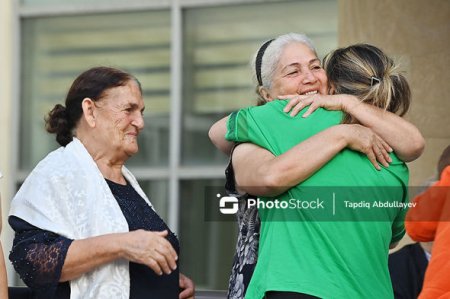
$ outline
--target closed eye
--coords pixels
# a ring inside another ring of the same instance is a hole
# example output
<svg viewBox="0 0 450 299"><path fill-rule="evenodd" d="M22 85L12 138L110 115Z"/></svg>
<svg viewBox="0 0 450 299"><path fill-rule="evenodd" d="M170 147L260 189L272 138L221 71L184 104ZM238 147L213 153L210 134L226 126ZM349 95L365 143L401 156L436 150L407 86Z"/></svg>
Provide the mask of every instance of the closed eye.
<svg viewBox="0 0 450 299"><path fill-rule="evenodd" d="M298 70L293 70L295 71L291 71L287 73L287 76L291 76L297 74L298 72Z"/></svg>

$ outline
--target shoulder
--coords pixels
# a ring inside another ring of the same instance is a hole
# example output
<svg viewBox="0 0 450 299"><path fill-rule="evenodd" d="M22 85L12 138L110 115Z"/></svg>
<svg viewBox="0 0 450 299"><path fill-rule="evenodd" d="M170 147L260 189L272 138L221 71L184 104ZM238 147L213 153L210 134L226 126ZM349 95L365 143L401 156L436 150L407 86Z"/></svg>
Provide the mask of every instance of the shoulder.
<svg viewBox="0 0 450 299"><path fill-rule="evenodd" d="M59 163L62 159L63 153L63 148L59 148L51 152L41 160L38 163L35 167L30 174L30 175L34 173L40 173L45 172L51 169L55 169L61 168Z"/></svg>
<svg viewBox="0 0 450 299"><path fill-rule="evenodd" d="M443 169L440 177L440 181L442 186L450 186L450 165Z"/></svg>
<svg viewBox="0 0 450 299"><path fill-rule="evenodd" d="M79 163L74 159L73 155L68 152L66 148L61 147L51 152L39 162L26 178L19 191L23 189L30 189L37 191L37 189L49 191L53 189L51 186L56 186L60 189L68 183L76 183L76 178L81 170Z"/></svg>

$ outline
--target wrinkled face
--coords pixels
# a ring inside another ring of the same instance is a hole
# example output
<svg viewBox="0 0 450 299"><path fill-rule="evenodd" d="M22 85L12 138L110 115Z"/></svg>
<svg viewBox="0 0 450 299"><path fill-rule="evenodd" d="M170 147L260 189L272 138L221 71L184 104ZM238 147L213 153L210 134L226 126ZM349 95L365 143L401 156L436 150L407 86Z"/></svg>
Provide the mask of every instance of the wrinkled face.
<svg viewBox="0 0 450 299"><path fill-rule="evenodd" d="M269 91L269 101L274 99L281 95L292 95L297 94L301 95L318 93L323 94L327 94L327 79L325 71L321 66L321 63L313 51L303 43L297 42L288 45L284 48L278 65L274 75L271 89Z"/></svg>
<svg viewBox="0 0 450 299"><path fill-rule="evenodd" d="M96 138L110 151L112 156L118 159L125 160L129 157L138 152L138 145L137 138L144 125L143 113L144 109L144 104L140 90L136 82L130 81L125 85L107 90L101 100L96 103Z"/></svg>

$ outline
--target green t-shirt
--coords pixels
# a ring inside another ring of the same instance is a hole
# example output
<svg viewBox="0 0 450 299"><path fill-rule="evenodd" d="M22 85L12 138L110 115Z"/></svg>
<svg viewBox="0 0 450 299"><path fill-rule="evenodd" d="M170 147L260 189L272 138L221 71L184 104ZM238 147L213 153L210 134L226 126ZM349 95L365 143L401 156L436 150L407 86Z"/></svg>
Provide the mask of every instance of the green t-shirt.
<svg viewBox="0 0 450 299"><path fill-rule="evenodd" d="M388 268L388 249L390 244L401 239L405 233L403 223L406 210L403 206L407 203L408 170L405 164L391 153L392 162L388 168L377 171L365 155L345 148L307 180L274 198L262 198L258 209L261 219L260 245L257 265L245 298L263 298L266 291L287 291L304 293L324 298L394 298ZM242 109L230 115L226 140L238 142L251 142L267 149L277 156L287 151L297 144L327 128L340 123L343 112L319 109L307 118L301 117L305 110L295 117L281 111L288 101L271 101L263 106Z"/></svg>

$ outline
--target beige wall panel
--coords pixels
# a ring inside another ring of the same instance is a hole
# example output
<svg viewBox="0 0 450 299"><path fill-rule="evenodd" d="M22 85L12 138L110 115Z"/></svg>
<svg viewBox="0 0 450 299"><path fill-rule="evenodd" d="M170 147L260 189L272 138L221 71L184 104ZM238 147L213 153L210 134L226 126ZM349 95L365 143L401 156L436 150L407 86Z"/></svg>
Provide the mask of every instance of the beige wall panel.
<svg viewBox="0 0 450 299"><path fill-rule="evenodd" d="M387 51L403 50L407 53L424 53L444 51L448 52L448 46L450 26L449 22L450 14L450 2L446 0L380 0L376 1L366 0L339 0L339 43L343 45L358 42L369 42L381 46Z"/></svg>
<svg viewBox="0 0 450 299"><path fill-rule="evenodd" d="M428 138L447 138L450 145L450 99L447 88L449 84L450 53L439 52L437 53L411 56L411 64L410 68L412 71L408 77L410 83L413 91L413 104L409 115L409 119L420 128L423 135Z"/></svg>
<svg viewBox="0 0 450 299"><path fill-rule="evenodd" d="M417 160L408 164L408 166L411 172L417 174L412 178L410 180L410 186L421 186L428 180L437 174L437 163L439 158L443 151L450 143L450 138L426 138L426 142L427 146L422 156Z"/></svg>
<svg viewBox="0 0 450 299"><path fill-rule="evenodd" d="M361 42L371 43L378 46L394 57L400 59L412 88L413 98L412 106L407 118L417 126L426 138L427 144L424 154L416 161L410 164L412 185L420 184L424 180L433 174L438 156L446 145L450 144L450 101L446 87L450 81L450 14L450 0L381 0L377 1L367 0L339 0L339 44L343 46L354 43Z"/></svg>
<svg viewBox="0 0 450 299"><path fill-rule="evenodd" d="M12 245L12 239L13 233L7 222L7 217L9 210L9 204L12 196L10 188L13 174L12 165L11 161L12 157L10 140L12 140L11 119L13 101L11 100L13 96L13 86L14 82L12 81L13 67L12 60L13 62L13 5L12 0L2 0L0 3L0 92L0 170L5 178L0 179L1 207L1 218L3 225L1 233L1 238L3 249L4 257L6 257L6 264L8 273L9 285L13 282L14 271L7 258L9 252Z"/></svg>

